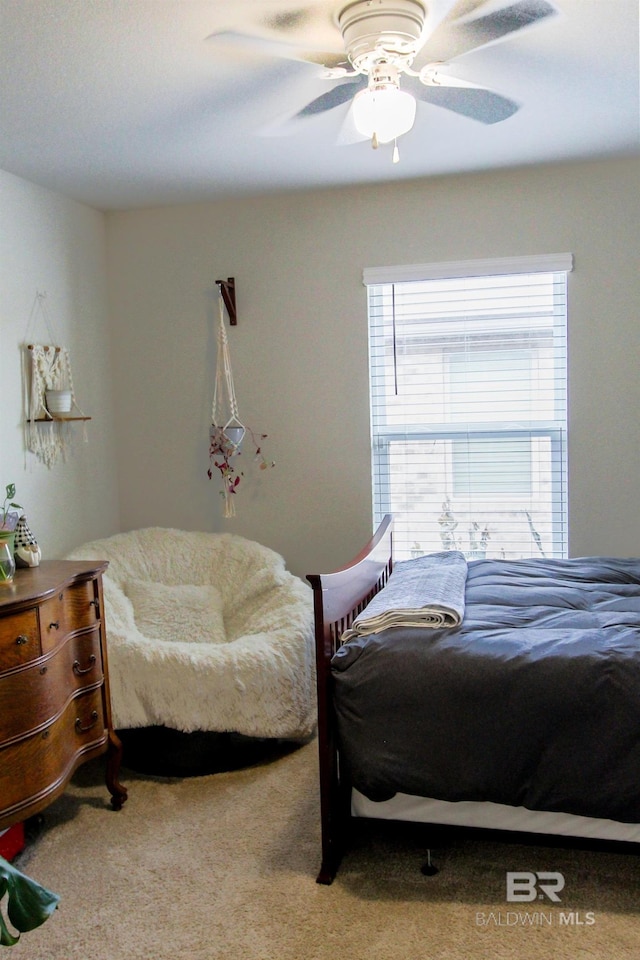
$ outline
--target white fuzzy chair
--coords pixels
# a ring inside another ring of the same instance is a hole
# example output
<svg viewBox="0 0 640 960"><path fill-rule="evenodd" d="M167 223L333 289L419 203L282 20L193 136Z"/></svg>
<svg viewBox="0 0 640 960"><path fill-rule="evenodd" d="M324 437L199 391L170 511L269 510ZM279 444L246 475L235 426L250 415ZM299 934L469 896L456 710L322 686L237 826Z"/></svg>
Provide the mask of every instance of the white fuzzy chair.
<svg viewBox="0 0 640 960"><path fill-rule="evenodd" d="M71 559L110 561L103 581L112 707L116 729L161 725L181 731L228 731L251 737L303 740L310 736L315 726L315 699L312 595L309 587L285 569L283 558L268 548L235 535L148 527L84 544L67 556Z"/></svg>

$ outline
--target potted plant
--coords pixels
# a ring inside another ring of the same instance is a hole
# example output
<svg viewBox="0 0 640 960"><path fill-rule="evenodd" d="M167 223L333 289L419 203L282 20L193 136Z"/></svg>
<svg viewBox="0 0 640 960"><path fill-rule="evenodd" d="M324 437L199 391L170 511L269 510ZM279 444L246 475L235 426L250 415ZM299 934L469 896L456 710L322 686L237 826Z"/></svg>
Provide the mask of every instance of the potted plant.
<svg viewBox="0 0 640 960"><path fill-rule="evenodd" d="M20 504L13 502L16 490L15 484L8 484L5 488L5 498L0 513L0 536L12 536L14 532L19 518L19 514L10 510L14 507L16 511L22 509Z"/></svg>
<svg viewBox="0 0 640 960"><path fill-rule="evenodd" d="M44 923L56 908L59 901L59 896L43 887L31 878L25 875L6 860L0 856L0 902L7 893L7 917L16 933L12 933L8 927L2 912L0 910L0 946L11 946L17 943L20 937L20 933L32 930Z"/></svg>
<svg viewBox="0 0 640 960"><path fill-rule="evenodd" d="M0 583L12 582L15 571L14 540L15 529L19 519L19 515L13 508L20 510L21 506L13 501L15 494L15 484L8 484L5 489L5 498L0 511Z"/></svg>

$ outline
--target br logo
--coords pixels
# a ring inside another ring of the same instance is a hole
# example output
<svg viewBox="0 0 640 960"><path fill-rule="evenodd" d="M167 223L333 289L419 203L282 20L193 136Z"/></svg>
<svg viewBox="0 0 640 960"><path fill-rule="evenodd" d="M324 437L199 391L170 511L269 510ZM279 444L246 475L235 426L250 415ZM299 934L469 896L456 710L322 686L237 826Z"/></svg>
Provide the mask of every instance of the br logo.
<svg viewBox="0 0 640 960"><path fill-rule="evenodd" d="M563 875L559 872L532 872L523 871L519 872L506 872L506 898L508 902L529 902L546 897L553 902L560 902L559 892L564 888L565 882Z"/></svg>

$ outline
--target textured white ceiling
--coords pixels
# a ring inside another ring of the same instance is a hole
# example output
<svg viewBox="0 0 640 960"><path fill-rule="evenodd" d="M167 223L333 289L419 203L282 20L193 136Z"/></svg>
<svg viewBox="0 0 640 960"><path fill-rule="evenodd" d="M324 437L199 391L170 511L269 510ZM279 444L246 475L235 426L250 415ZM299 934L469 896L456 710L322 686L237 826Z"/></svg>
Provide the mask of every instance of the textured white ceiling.
<svg viewBox="0 0 640 960"><path fill-rule="evenodd" d="M639 13L637 0L554 0L560 15L458 58L450 72L513 98L522 108L510 119L489 126L422 102L414 129L399 141L401 163L392 165L390 146L373 151L368 143L338 144L347 105L293 123L291 116L328 88L317 67L257 51L253 44L223 44L206 38L221 28L255 34L256 14L294 8L288 0L0 0L0 168L105 210L203 200L256 192L375 182L547 162L639 154L640 145ZM345 5L333 0L300 0L299 6L317 8L317 22L303 29L300 41L324 44L331 12ZM430 0L429 15L435 23L453 6L453 0ZM511 0L486 0L479 10L482 14L508 6Z"/></svg>

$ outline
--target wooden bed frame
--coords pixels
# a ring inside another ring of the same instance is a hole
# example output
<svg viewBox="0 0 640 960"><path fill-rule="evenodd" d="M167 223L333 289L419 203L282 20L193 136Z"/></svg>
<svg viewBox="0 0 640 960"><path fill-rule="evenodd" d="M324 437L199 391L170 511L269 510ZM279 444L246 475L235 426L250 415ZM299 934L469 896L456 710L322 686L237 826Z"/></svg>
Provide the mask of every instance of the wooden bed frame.
<svg viewBox="0 0 640 960"><path fill-rule="evenodd" d="M341 637L371 600L387 583L393 567L393 518L387 514L369 542L350 563L332 573L308 575L314 598L317 682L320 800L322 861L317 883L330 884L335 876L346 845L352 813L357 817L486 828L521 836L534 834L566 839L622 843L628 848L631 843L637 852L640 841L640 824L630 824L560 813L552 813L483 802L460 804L417 798L408 798L427 804L418 810L392 805L383 811L384 804L367 805L366 798L354 792L341 763L333 703L332 658L341 645ZM437 873L430 863L422 870L426 873ZM442 802L447 810L436 806Z"/></svg>
<svg viewBox="0 0 640 960"><path fill-rule="evenodd" d="M317 883L330 884L334 878L342 856L346 829L349 821L351 786L341 774L332 701L331 659L341 644L341 636L388 580L392 570L393 559L393 519L387 514L378 528L374 536L351 562L337 571L327 574L311 574L306 577L313 588L315 628L317 684L322 861Z"/></svg>

